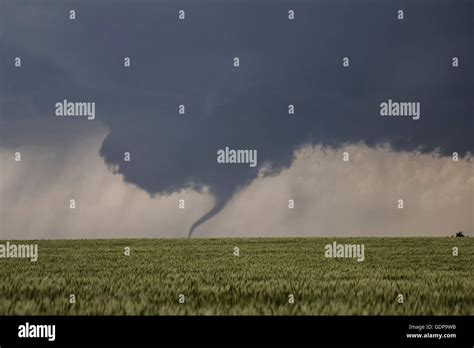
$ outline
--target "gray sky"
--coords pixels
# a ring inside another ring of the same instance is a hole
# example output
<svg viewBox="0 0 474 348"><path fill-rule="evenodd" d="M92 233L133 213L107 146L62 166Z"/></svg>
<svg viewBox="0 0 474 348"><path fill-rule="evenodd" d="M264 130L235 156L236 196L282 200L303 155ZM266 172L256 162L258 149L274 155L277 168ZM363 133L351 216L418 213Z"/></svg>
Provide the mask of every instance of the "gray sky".
<svg viewBox="0 0 474 348"><path fill-rule="evenodd" d="M0 179L0 228L4 238L62 238L187 236L190 225L212 208L215 215L198 227L194 236L393 235L448 235L460 230L473 231L473 106L472 29L470 1L363 1L212 1L134 1L47 1L41 2L2 0L0 19L1 56L0 131L1 174ZM96 119L55 117L54 103L62 100L96 102ZM225 147L258 150L258 166L218 164L215 151ZM388 100L421 103L420 120L403 117L381 117L379 104ZM178 9L186 10L186 20L178 21ZM123 57L131 57L131 68L123 67ZM185 104L186 115L178 115L178 104ZM71 197L79 204L74 211L68 207ZM22 162L14 162L13 153L22 152ZM131 152L131 162L123 162L123 152ZM22 57L21 69L14 66L14 57ZM404 20L397 20L397 9L404 9ZM288 115L288 104L295 104L295 115ZM460 162L452 162L451 153L459 152ZM342 57L350 57L350 67L342 66ZM178 199L185 199L186 209L178 209ZM405 209L397 209L397 199L404 199ZM68 20L70 9L76 10L76 20ZM295 20L288 20L288 9L295 10ZM240 57L240 68L233 67L233 57ZM459 67L452 67L452 57L459 57ZM295 199L295 209L288 209L288 199ZM342 160L344 150L350 153L349 163Z"/></svg>

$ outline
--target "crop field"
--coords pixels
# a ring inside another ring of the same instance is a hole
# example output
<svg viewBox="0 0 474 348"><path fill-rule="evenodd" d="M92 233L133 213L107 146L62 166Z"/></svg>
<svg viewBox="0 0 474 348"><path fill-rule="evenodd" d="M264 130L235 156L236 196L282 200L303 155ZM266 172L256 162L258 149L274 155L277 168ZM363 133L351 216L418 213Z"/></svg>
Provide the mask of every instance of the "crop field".
<svg viewBox="0 0 474 348"><path fill-rule="evenodd" d="M0 315L7 315L211 315L433 315L474 315L474 238L264 238L259 239L167 239L18 241L17 243L38 243L39 258L35 263L25 259L0 258ZM350 244L364 244L365 258L362 263L353 258L325 258L325 246L334 242ZM458 247L459 256L453 256L453 247Z"/></svg>

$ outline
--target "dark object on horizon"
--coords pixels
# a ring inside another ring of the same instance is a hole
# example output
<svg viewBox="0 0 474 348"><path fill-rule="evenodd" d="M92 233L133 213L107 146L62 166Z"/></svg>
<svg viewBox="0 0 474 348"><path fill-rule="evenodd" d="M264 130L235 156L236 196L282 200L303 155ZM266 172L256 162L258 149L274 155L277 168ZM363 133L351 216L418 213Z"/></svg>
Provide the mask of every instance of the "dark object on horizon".
<svg viewBox="0 0 474 348"><path fill-rule="evenodd" d="M463 231L458 231L460 232L457 232L455 236L458 237L465 237L463 233Z"/></svg>

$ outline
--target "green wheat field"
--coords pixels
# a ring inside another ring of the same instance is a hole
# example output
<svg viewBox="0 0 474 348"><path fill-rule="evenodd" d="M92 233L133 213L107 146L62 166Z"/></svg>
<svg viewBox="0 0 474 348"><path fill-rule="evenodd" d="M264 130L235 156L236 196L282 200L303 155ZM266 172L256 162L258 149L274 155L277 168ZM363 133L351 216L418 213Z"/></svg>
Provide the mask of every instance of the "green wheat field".
<svg viewBox="0 0 474 348"><path fill-rule="evenodd" d="M39 257L36 263L26 259L0 259L0 315L372 315L474 315L474 238L262 238L257 239L174 239L19 241L15 243L38 243ZM355 259L332 259L324 257L324 245L333 243L365 244L365 262L359 262ZM403 304L397 302L397 294L404 294ZM453 256L452 247L459 247L459 256ZM240 248L240 256L234 256L234 247ZM125 247L130 247L130 256L124 256ZM76 303L70 303L70 294L75 294ZM294 303L289 303L289 294L294 294ZM179 301L179 294L184 294L185 303Z"/></svg>

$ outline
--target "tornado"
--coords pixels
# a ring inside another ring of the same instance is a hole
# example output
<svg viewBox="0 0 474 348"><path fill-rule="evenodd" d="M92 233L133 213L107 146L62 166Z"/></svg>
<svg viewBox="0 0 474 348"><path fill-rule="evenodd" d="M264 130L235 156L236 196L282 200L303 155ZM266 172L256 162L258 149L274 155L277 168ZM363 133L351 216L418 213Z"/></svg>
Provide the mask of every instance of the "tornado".
<svg viewBox="0 0 474 348"><path fill-rule="evenodd" d="M192 238L191 237L196 228L213 217L221 211L227 204L232 197L235 190L227 189L221 189L219 190L214 190L214 197L215 199L213 207L201 217L192 224L189 231L188 238Z"/></svg>

